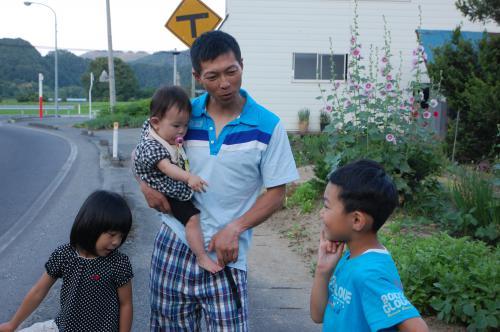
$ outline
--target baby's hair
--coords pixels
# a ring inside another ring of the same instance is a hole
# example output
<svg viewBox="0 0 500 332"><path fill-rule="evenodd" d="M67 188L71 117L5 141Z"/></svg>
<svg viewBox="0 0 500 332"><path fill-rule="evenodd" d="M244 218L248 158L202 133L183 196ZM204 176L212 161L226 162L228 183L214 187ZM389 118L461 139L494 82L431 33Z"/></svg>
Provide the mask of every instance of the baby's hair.
<svg viewBox="0 0 500 332"><path fill-rule="evenodd" d="M110 231L117 231L123 234L122 242L120 245L124 243L131 228L132 222L132 213L126 201L118 194L113 192L103 190L99 190L94 192L85 200L78 213L73 224L70 235L70 243L72 247L84 250L97 256L95 245L98 239L101 234Z"/></svg>
<svg viewBox="0 0 500 332"><path fill-rule="evenodd" d="M176 86L163 86L156 90L151 100L150 105L150 117L158 117L160 120L170 108L174 106L178 106L179 112L186 111L191 115L192 108L190 100L188 96L184 90L180 87Z"/></svg>
<svg viewBox="0 0 500 332"><path fill-rule="evenodd" d="M393 181L386 173L383 167L375 161L365 159L356 161L348 164L336 170L330 174L328 178L329 182L340 188L338 199L344 204L344 212L349 213L355 211L360 211L368 214L374 219L372 228L373 232L377 232L382 226L398 204L398 194L397 189Z"/></svg>

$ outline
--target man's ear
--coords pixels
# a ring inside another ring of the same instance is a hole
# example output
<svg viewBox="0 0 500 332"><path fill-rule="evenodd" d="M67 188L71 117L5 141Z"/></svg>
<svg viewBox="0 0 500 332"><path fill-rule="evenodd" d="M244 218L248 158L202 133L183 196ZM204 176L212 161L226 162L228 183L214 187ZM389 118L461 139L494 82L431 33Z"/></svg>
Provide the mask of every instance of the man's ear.
<svg viewBox="0 0 500 332"><path fill-rule="evenodd" d="M201 84L200 80L201 76L200 78L200 73L196 72L193 68L192 70L192 74L196 81Z"/></svg>
<svg viewBox="0 0 500 332"><path fill-rule="evenodd" d="M367 229L367 227L371 227L371 224L369 219L368 221L368 216L364 213L360 211L356 211L352 212L352 226L353 230L359 232Z"/></svg>
<svg viewBox="0 0 500 332"><path fill-rule="evenodd" d="M243 58L241 58L241 61L239 63L242 70L243 70L243 66L244 68L243 63Z"/></svg>

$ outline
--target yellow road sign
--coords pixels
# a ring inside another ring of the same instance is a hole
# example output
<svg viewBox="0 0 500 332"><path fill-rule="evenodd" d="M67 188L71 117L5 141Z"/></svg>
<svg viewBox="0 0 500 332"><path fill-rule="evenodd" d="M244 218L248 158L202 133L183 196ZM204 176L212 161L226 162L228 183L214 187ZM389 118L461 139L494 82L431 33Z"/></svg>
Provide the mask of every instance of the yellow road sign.
<svg viewBox="0 0 500 332"><path fill-rule="evenodd" d="M189 47L191 47L195 39L204 32L210 31L217 27L222 20L219 16L200 0L183 0L174 12L165 25L165 27L169 30L185 44Z"/></svg>

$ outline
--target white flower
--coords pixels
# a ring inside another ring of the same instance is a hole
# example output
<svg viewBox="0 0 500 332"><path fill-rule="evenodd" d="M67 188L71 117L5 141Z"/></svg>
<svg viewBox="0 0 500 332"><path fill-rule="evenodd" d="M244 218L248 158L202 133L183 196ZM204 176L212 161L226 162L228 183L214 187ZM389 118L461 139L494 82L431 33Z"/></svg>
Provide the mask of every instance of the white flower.
<svg viewBox="0 0 500 332"><path fill-rule="evenodd" d="M431 99L430 101L430 105L433 109L434 108L438 106L438 101L435 99Z"/></svg>

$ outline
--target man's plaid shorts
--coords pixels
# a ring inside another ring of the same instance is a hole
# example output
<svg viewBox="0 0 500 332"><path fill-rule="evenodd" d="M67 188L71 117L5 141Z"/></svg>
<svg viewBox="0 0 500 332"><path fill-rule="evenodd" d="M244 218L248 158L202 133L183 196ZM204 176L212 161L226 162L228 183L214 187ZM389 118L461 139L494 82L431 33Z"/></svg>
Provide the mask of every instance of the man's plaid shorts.
<svg viewBox="0 0 500 332"><path fill-rule="evenodd" d="M245 271L229 268L237 288L237 292L231 291L231 286L223 270L216 274L209 273L196 264L196 258L187 245L183 243L167 225L163 224L155 239L155 245L151 262L150 285L151 318L150 323L151 331L199 331L201 318L203 313L208 331L248 331L247 275ZM242 307L238 309L235 294L240 297Z"/></svg>

